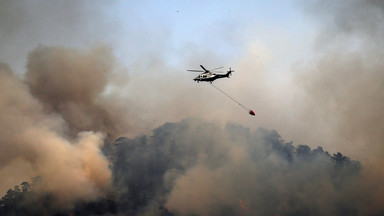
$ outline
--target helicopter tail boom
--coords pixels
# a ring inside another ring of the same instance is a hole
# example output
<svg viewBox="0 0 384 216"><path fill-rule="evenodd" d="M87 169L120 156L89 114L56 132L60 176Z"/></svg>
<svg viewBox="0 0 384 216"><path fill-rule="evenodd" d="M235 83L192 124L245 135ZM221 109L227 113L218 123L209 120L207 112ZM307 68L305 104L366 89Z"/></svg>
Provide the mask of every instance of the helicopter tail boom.
<svg viewBox="0 0 384 216"><path fill-rule="evenodd" d="M225 74L226 75L224 76L229 78L229 76L230 76L232 72L233 72L235 71L231 70L231 67L230 70Z"/></svg>

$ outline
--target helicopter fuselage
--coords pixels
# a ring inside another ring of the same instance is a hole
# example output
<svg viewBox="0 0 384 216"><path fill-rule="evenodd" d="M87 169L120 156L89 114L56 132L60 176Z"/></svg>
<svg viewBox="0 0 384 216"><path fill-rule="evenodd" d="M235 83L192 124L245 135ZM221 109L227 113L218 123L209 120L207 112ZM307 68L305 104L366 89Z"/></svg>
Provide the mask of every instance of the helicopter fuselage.
<svg viewBox="0 0 384 216"><path fill-rule="evenodd" d="M188 70L186 71L195 72L203 72L198 76L193 79L193 80L197 82L208 82L212 83L215 80L219 78L223 78L225 77L229 78L229 77L233 71L234 72L230 67L228 72L224 74L219 74L211 72L212 71L223 68L223 67L216 68L211 70L211 71L206 69L204 66L200 65L200 67L204 70Z"/></svg>
<svg viewBox="0 0 384 216"><path fill-rule="evenodd" d="M215 80L219 78L223 78L225 77L229 78L229 73L230 75L229 71L227 74L217 74L210 72L207 72L203 73L193 79L194 81L201 82L211 82L211 83Z"/></svg>

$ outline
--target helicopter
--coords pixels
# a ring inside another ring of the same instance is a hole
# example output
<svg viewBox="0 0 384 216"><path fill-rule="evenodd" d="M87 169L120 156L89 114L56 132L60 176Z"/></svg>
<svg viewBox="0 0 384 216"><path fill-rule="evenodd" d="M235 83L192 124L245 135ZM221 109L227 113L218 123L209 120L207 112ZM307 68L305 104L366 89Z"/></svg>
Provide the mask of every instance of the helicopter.
<svg viewBox="0 0 384 216"><path fill-rule="evenodd" d="M216 68L211 70L208 70L202 65L199 66L204 70L188 70L186 71L195 72L199 72L203 74L201 74L193 79L193 80L198 82L199 84L200 80L202 82L208 82L212 83L213 81L217 79L227 77L228 79L232 72L234 72L230 67L228 72L224 74L218 74L210 71L214 71L223 68L223 67Z"/></svg>
<svg viewBox="0 0 384 216"><path fill-rule="evenodd" d="M235 99L225 92L213 84L212 82L217 79L226 77L229 78L229 77L234 70L233 71L230 67L226 74L219 74L211 72L212 71L214 71L223 68L223 67L216 68L211 70L208 70L202 65L199 66L204 70L188 70L186 71L195 72L200 72L201 74L193 79L195 81L200 82L210 82L212 86L225 95L230 99L237 103L240 106L246 110L247 110L250 115L255 116L255 112L254 111L249 109L243 105Z"/></svg>

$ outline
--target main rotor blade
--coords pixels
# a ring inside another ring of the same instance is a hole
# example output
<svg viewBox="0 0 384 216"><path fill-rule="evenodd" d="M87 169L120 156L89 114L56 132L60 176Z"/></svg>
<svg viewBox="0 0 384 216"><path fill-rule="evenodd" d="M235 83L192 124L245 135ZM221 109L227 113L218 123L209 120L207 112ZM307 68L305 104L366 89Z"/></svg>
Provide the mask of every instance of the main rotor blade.
<svg viewBox="0 0 384 216"><path fill-rule="evenodd" d="M225 67L219 67L217 68L209 70L212 71L224 68Z"/></svg>
<svg viewBox="0 0 384 216"><path fill-rule="evenodd" d="M188 70L186 71L193 72L205 72L207 71L197 70Z"/></svg>
<svg viewBox="0 0 384 216"><path fill-rule="evenodd" d="M201 65L200 66L204 71L209 72L208 70Z"/></svg>

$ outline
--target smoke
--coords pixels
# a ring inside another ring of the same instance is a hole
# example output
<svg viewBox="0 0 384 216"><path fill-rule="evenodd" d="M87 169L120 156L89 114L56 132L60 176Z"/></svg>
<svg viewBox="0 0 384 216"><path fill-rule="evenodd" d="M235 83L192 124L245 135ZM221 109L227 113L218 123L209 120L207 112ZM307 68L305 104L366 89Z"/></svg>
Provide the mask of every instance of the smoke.
<svg viewBox="0 0 384 216"><path fill-rule="evenodd" d="M113 72L115 64L115 60L109 48L105 47L95 47L88 52L84 52L72 49L60 47L46 47L40 46L29 54L26 77L26 82L30 89L33 96L37 98L42 104L47 112L60 114L68 125L71 134L76 134L81 131L101 131L107 134L108 137L113 139L122 134L124 130L128 130L127 118L120 118L124 114L118 106L114 106L113 100L111 100L111 94L104 96L101 94L106 90L106 86Z"/></svg>
<svg viewBox="0 0 384 216"><path fill-rule="evenodd" d="M266 47L258 43L253 44L236 60L223 61L209 48L200 49L190 45L172 54L182 59L182 69L166 64L163 50L171 50L164 34L154 40L142 39L138 32L136 43L128 40L134 48L148 40L151 52L138 56L142 59L129 65L130 71L137 71L132 82L116 91L112 85L117 63L110 48L104 46L83 50L54 46L36 46L39 40L46 44L76 44L113 34L108 27L120 23L105 19L102 8L108 4L86 1L81 4L70 2L48 3L41 1L32 5L25 2L4 1L0 3L0 59L13 65L24 65L24 54L33 49L27 58L26 75L19 79L6 64L0 66L0 164L0 191L4 192L15 184L37 175L42 176L42 182L36 185L39 191L53 194L66 204L79 199L91 199L103 194L112 181L117 192L120 211L128 214L227 215L367 215L382 211L384 173L381 168L383 152L382 145L384 124L383 105L383 4L379 1L363 1L353 0L348 2L318 1L298 1L301 6L316 20L321 29L316 41L315 54L308 64L297 64L293 85L283 87L276 76L268 71L276 61ZM224 122L231 120L256 129L258 125L277 129L293 138L311 137L305 141L312 147L322 143L332 152L336 149L363 161L364 167L339 155L330 155L319 148L313 150L304 145L295 147L281 139L276 132L265 130L251 132L246 128L230 125L224 129L217 125L190 120L166 124L153 131L153 136L119 140L115 154L112 180L107 161L100 151L105 140L110 141L125 133L152 132L152 129L169 121L178 121L188 116ZM221 66L224 61L236 70L230 82L216 81L223 90L230 89L233 96L256 111L257 119L251 117L208 85L196 85L191 80L194 76L179 72L199 64L209 67ZM132 53L146 51L132 49ZM210 59L202 64L201 59Z"/></svg>
<svg viewBox="0 0 384 216"><path fill-rule="evenodd" d="M69 0L65 1L48 2L44 0L38 0L33 3L24 0L20 1L1 0L0 5L0 62L6 62L11 65L13 70L18 74L24 73L27 54L39 44L54 45L65 44L68 46L82 46L85 44L90 44L103 39L100 37L111 37L112 33L111 26L116 27L120 23L106 16L105 10L114 4L107 1L100 1L96 2L87 0L81 2Z"/></svg>
<svg viewBox="0 0 384 216"><path fill-rule="evenodd" d="M383 139L384 119L384 96L383 73L384 65L382 61L383 55L383 43L384 29L382 23L384 19L383 1L350 1L346 2L342 1L335 2L331 1L313 1L304 3L305 7L320 24L322 28L317 40L316 49L317 53L314 59L308 64L300 68L296 81L305 92L304 103L305 117L322 126L329 126L325 132L334 143L341 143L350 155L361 155L365 158L382 157L384 152L382 143Z"/></svg>
<svg viewBox="0 0 384 216"><path fill-rule="evenodd" d="M302 117L316 125L317 130L326 136L322 138L333 145L337 144L338 148L343 148L346 153L363 160L365 167L363 171L363 177L367 187L362 187L371 193L373 200L367 204L367 208L376 209L382 205L383 195L382 186L369 187L384 179L383 168L377 164L382 164L384 153L383 145L384 115L384 87L383 83L384 77L383 50L384 44L382 39L384 35L384 28L382 24L384 20L384 5L382 1L363 1L299 1L305 10L321 27L316 43L315 49L317 53L309 63L300 67L296 81L305 93L302 109L303 113Z"/></svg>
<svg viewBox="0 0 384 216"><path fill-rule="evenodd" d="M108 95L103 96L108 79L113 70L114 61L109 49L102 47L92 49L88 52L59 47L48 47L38 46L29 56L25 80L16 77L7 65L0 64L0 110L2 114L0 118L0 125L2 129L0 136L0 173L7 178L0 178L2 194L16 182L24 181L36 176L41 176L40 181L35 186L37 191L49 193L55 196L60 203L66 205L80 199L93 199L103 194L109 187L111 175L106 158L100 152L106 138L112 139L128 127L118 118L120 110L107 102Z"/></svg>
<svg viewBox="0 0 384 216"><path fill-rule="evenodd" d="M312 150L306 145L295 146L290 142L285 142L276 131L263 129L252 131L241 126L230 124L223 128L217 124L189 119L174 123L167 123L156 129L151 137L144 136L133 139L120 138L116 143L116 155L113 171L114 186L117 194L118 212L133 215L374 215L382 212L383 208L375 190L381 187L378 178L367 180L365 168L359 163L339 153L331 155L320 147Z"/></svg>

